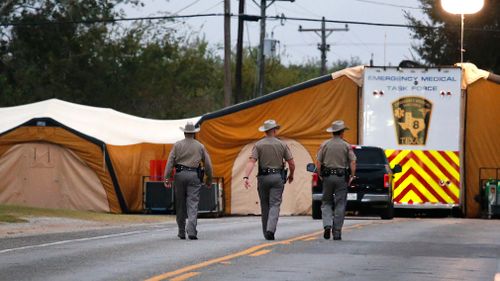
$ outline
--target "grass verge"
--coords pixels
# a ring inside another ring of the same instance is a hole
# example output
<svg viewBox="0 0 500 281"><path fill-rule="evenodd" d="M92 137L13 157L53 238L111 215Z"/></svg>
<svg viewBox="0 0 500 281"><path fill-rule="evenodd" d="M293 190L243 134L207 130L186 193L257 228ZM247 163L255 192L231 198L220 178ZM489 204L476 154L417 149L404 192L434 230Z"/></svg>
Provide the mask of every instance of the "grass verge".
<svg viewBox="0 0 500 281"><path fill-rule="evenodd" d="M0 222L11 223L27 222L26 218L33 217L54 217L74 219L108 223L147 223L164 222L168 220L173 220L173 216L159 215L127 214L118 214L102 213L87 211L81 211L57 209L51 209L28 207L13 205L4 205L0 204Z"/></svg>
<svg viewBox="0 0 500 281"><path fill-rule="evenodd" d="M0 222L11 223L15 223L28 222L27 220L19 218L19 217L13 215L7 214L0 214Z"/></svg>

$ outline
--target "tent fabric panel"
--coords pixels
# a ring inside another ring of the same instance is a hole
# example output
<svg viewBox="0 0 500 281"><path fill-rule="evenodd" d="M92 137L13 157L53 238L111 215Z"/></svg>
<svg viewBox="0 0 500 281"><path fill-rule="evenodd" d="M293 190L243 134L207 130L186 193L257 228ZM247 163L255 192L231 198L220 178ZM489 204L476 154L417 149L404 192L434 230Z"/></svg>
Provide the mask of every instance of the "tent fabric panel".
<svg viewBox="0 0 500 281"><path fill-rule="evenodd" d="M480 192L479 181L479 169L482 167L489 167L500 168L500 114L499 110L500 100L500 84L496 84L485 79L481 79L468 87L467 92L465 145L466 201L466 217L479 217L480 213L480 204L473 199ZM481 175L489 177L496 175Z"/></svg>
<svg viewBox="0 0 500 281"><path fill-rule="evenodd" d="M122 146L107 145L108 152L122 193L130 212L143 212L143 185L143 176L149 176L150 160L166 160L173 144L159 144L143 143L141 144Z"/></svg>
<svg viewBox="0 0 500 281"><path fill-rule="evenodd" d="M362 87L363 83L364 71L365 66L363 65L359 65L361 66L357 66L344 69L335 72L331 74L333 80L341 77L344 76L348 77L350 79L360 87Z"/></svg>
<svg viewBox="0 0 500 281"><path fill-rule="evenodd" d="M19 143L36 142L41 141L60 145L68 148L81 158L97 175L102 185L106 192L110 211L114 213L120 213L122 212L114 186L110 175L105 163L105 158L100 147L60 127L34 127L26 126L18 128L0 136L0 156L8 150L12 146Z"/></svg>
<svg viewBox="0 0 500 281"><path fill-rule="evenodd" d="M461 88L466 90L468 86L481 79L487 79L490 73L487 71L480 69L477 68L477 66L471 63L457 63L454 65L462 68L462 75Z"/></svg>
<svg viewBox="0 0 500 281"><path fill-rule="evenodd" d="M258 131L258 127L267 119L275 119L281 126L278 135L283 138L287 138L297 141L303 145L310 154L312 159L316 160L316 154L320 144L332 136L325 131L335 119L343 119L351 129L346 132L346 139L352 143L356 143L358 132L357 128L358 118L358 86L347 77L343 76L337 79L328 81L249 108L216 118L206 120L201 123L201 131L198 137L206 146L212 158L214 169L214 175L224 177L226 213L231 214L231 182L232 166L242 147L263 137L263 133ZM297 167L297 173L305 173L305 167Z"/></svg>
<svg viewBox="0 0 500 281"><path fill-rule="evenodd" d="M328 81L332 80L331 75L325 75L320 77L309 80L305 82L288 87L277 91L248 101L224 108L220 110L207 114L203 115L196 125L198 125L207 120L217 118L243 110L262 104L298 91L309 88Z"/></svg>
<svg viewBox="0 0 500 281"><path fill-rule="evenodd" d="M101 183L95 172L88 167L85 162L70 150L61 146L42 142L14 144L0 159L0 179L0 202L4 204L22 205L36 207L81 210L105 212L110 212L107 196Z"/></svg>

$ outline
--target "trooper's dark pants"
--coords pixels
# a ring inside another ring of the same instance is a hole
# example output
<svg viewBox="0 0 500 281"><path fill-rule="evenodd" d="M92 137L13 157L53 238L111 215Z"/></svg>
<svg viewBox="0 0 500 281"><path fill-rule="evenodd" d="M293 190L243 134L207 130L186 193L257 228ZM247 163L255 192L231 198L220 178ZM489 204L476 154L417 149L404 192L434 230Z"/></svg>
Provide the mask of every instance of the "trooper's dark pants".
<svg viewBox="0 0 500 281"><path fill-rule="evenodd" d="M176 173L174 181L176 213L176 218L178 229L180 235L185 235L185 231L190 236L197 236L197 218L200 194L201 182L197 176L197 172L184 170ZM186 217L188 221L186 226Z"/></svg>
<svg viewBox="0 0 500 281"><path fill-rule="evenodd" d="M322 207L321 206L322 213L323 227L332 227L332 221L334 230L341 230L344 222L345 212L347 198L347 184L344 176L340 177L336 175L331 175L323 178L323 184ZM335 194L335 207L332 215L333 194Z"/></svg>
<svg viewBox="0 0 500 281"><path fill-rule="evenodd" d="M263 233L265 234L266 231L275 232L276 230L279 217L280 207L282 200L282 196L284 188L284 184L280 174L270 174L268 175L264 175L258 176L258 190L260 201L261 210L262 226Z"/></svg>

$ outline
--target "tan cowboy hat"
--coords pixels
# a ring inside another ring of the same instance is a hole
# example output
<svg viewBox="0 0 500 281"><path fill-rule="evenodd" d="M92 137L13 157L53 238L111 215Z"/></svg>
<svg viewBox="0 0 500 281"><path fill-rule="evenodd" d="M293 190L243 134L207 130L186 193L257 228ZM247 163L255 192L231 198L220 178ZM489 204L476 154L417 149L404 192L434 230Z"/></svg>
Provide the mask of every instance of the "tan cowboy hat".
<svg viewBox="0 0 500 281"><path fill-rule="evenodd" d="M332 123L331 127L327 128L326 131L329 132L337 132L343 130L348 130L349 128L345 126L345 124L343 120L337 120Z"/></svg>
<svg viewBox="0 0 500 281"><path fill-rule="evenodd" d="M200 127L196 128L193 123L189 122L188 121L183 129L183 127L179 127L181 131L183 131L185 133L196 133L200 131Z"/></svg>
<svg viewBox="0 0 500 281"><path fill-rule="evenodd" d="M280 127L281 126L277 124L275 120L269 119L271 120L266 120L260 128L259 126L259 131L264 132L265 132L269 130L274 128L279 129Z"/></svg>

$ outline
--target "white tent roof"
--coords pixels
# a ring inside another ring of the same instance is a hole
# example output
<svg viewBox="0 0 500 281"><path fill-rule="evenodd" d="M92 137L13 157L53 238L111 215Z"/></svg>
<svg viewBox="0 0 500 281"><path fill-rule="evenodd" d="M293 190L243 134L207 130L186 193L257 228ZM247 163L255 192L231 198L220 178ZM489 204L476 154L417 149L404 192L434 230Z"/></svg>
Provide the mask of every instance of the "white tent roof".
<svg viewBox="0 0 500 281"><path fill-rule="evenodd" d="M52 99L25 105L0 108L0 133L1 133L18 126L34 118L51 118L68 127L112 145L127 145L139 143L173 143L184 138L184 134L179 128L184 126L188 121L194 124L202 117L197 117L175 120L158 120L142 118L123 113L107 108L102 108L80 105L56 99Z"/></svg>

